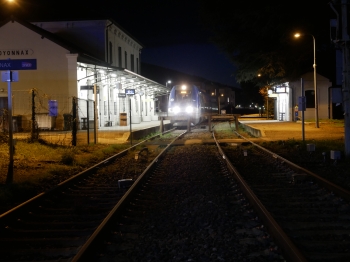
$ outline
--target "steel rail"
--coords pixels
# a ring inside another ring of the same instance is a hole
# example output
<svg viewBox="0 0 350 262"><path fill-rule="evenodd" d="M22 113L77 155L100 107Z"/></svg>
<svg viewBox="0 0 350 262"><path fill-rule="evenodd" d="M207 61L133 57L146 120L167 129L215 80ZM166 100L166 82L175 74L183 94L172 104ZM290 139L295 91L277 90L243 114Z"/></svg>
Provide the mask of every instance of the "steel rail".
<svg viewBox="0 0 350 262"><path fill-rule="evenodd" d="M150 164L127 191L110 212L98 227L81 248L72 260L72 262L87 261L89 257L93 251L93 246L99 243L99 240L102 239L108 228L111 223L113 223L113 219L122 213L124 208L144 184L147 181L149 172L154 166L157 162L160 157L173 145L175 141L188 132L186 130L170 142L164 149Z"/></svg>
<svg viewBox="0 0 350 262"><path fill-rule="evenodd" d="M339 186L335 184L308 170L294 163L263 147L257 144L236 132L235 130L236 135L237 135L265 152L270 154L271 156L284 162L285 163L291 168L297 172L304 173L313 177L317 182L321 184L326 188L332 191L339 196L348 201L350 201L350 192Z"/></svg>
<svg viewBox="0 0 350 262"><path fill-rule="evenodd" d="M282 250L286 258L290 261L295 261L306 262L307 260L304 256L294 244L271 215L255 194L244 180L237 170L232 164L222 149L213 132L212 134L220 154L226 162L228 168L235 177L241 188L249 200L249 201L266 225L268 230L273 237L278 240Z"/></svg>
<svg viewBox="0 0 350 262"><path fill-rule="evenodd" d="M112 161L124 155L129 151L144 143L148 141L156 138L164 134L171 132L175 130L175 128L171 129L141 141L138 143L100 162L73 176L62 182L45 192L40 193L24 202L9 210L1 214L0 215L0 221L5 220L9 215L20 211L25 208L29 205L32 204L46 196L56 192L66 185L91 174L98 169L108 164Z"/></svg>

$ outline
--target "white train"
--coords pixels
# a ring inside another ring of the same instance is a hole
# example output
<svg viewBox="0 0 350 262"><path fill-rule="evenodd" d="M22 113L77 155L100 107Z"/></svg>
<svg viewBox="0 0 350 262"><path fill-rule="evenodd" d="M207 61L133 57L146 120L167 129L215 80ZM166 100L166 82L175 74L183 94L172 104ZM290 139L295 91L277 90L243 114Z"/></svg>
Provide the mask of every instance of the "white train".
<svg viewBox="0 0 350 262"><path fill-rule="evenodd" d="M182 84L173 86L170 92L169 98L168 109L168 115L171 116L171 122L175 126L187 126L189 117L191 122L191 126L196 125L201 122L205 119L207 114L218 113L218 102L215 96L208 94L195 85L191 84Z"/></svg>

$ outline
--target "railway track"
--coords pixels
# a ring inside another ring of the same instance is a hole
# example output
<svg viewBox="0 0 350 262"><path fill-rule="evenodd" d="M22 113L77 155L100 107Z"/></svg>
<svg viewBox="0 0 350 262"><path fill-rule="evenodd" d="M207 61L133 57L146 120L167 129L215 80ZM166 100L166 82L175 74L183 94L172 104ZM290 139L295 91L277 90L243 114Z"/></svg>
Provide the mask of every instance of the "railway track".
<svg viewBox="0 0 350 262"><path fill-rule="evenodd" d="M249 187L265 208L273 220L277 222L279 226L301 253L306 261L350 261L350 236L349 232L350 210L349 202L350 198L350 193L309 171L261 147L246 139L249 143L237 147L227 146L223 147L224 154L230 161L239 180L243 181L241 185Z"/></svg>
<svg viewBox="0 0 350 262"><path fill-rule="evenodd" d="M87 241L126 192L124 185L129 184L136 180L139 175L137 168L142 170L148 166L148 160L157 157L157 152L143 152L144 150L137 151L146 140L136 145L115 155L63 182L54 188L31 199L0 216L0 247L1 261L70 261ZM134 154L138 154L138 163L135 163ZM107 168L106 172L100 171Z"/></svg>
<svg viewBox="0 0 350 262"><path fill-rule="evenodd" d="M79 254L77 261L84 261L89 258L95 261L241 261L245 259L253 261L285 261L279 249L252 208L234 180L219 153L215 144L192 144L188 140L170 145L158 160L156 165L148 174L144 174L145 179L136 192L130 193L119 213L113 220L112 225L103 233L98 238L84 253ZM186 136L181 140L186 140Z"/></svg>
<svg viewBox="0 0 350 262"><path fill-rule="evenodd" d="M0 216L0 252L2 261L236 261L248 260L253 261L349 261L348 223L350 216L348 192L270 152L247 140L234 146L226 144L221 147L208 131L202 127L189 133L179 131L175 140L161 139L133 150L128 149L102 162L62 183L47 193L40 195ZM159 145L163 150L146 150ZM205 143L198 142L204 133Z"/></svg>

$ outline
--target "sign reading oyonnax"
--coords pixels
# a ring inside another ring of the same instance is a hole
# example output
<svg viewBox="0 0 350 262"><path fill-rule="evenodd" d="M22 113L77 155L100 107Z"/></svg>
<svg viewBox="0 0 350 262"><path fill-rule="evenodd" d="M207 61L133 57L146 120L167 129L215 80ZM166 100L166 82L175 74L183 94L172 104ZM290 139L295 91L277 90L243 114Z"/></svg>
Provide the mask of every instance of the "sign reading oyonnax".
<svg viewBox="0 0 350 262"><path fill-rule="evenodd" d="M0 60L0 69L1 71L6 70L36 70L37 68L37 63L36 59L15 59L11 60L9 59L7 60Z"/></svg>
<svg viewBox="0 0 350 262"><path fill-rule="evenodd" d="M31 55L35 52L31 49L5 49L7 50L0 49L0 56L26 56Z"/></svg>

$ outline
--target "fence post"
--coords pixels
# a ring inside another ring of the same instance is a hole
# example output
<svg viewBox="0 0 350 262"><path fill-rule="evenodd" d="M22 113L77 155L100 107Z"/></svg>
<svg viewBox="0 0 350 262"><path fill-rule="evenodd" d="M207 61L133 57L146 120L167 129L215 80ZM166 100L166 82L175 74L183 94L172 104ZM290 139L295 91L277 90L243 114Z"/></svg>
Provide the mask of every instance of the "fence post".
<svg viewBox="0 0 350 262"><path fill-rule="evenodd" d="M36 124L35 109L35 91L36 90L32 89L32 116L31 121L32 119L31 132L31 140L32 142L37 139L38 139L37 132Z"/></svg>
<svg viewBox="0 0 350 262"><path fill-rule="evenodd" d="M90 136L89 131L90 129L89 124L89 100L86 101L87 105L87 113L86 111L87 118L87 144L89 145L90 143L90 139L89 134Z"/></svg>
<svg viewBox="0 0 350 262"><path fill-rule="evenodd" d="M72 102L72 123L72 146L76 146L77 142L77 98L75 97L73 97Z"/></svg>

